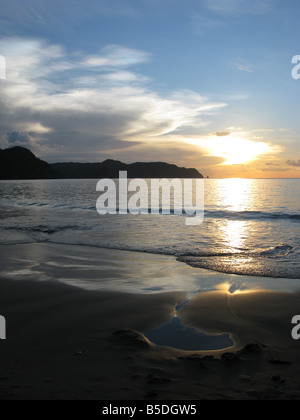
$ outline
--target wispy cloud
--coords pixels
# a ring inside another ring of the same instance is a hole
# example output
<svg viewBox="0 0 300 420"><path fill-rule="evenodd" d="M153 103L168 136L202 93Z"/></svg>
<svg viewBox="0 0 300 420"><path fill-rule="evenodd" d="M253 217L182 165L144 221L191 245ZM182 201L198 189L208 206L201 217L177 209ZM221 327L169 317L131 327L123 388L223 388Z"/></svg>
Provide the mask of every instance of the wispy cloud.
<svg viewBox="0 0 300 420"><path fill-rule="evenodd" d="M85 58L82 64L92 67L129 67L133 66L137 64L144 63L150 60L150 54L143 51L128 48L118 45L108 45L103 48L98 54L85 57Z"/></svg>
<svg viewBox="0 0 300 420"><path fill-rule="evenodd" d="M253 73L255 71L253 70L248 66L246 65L239 65L238 67L238 71L239 70L243 72Z"/></svg>

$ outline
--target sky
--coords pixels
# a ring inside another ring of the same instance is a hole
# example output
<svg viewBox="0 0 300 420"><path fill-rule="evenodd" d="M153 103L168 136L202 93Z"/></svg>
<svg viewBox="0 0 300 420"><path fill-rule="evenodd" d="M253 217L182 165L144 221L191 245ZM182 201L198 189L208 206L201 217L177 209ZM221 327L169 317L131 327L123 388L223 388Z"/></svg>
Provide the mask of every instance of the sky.
<svg viewBox="0 0 300 420"><path fill-rule="evenodd" d="M100 162L106 159L114 159L129 163L140 161L163 161L197 169L205 176L220 178L226 177L259 178L300 178L300 79L297 65L300 60L300 0L58 0L0 0L0 148L19 146L28 147L39 157L51 163L65 161L88 162Z"/></svg>

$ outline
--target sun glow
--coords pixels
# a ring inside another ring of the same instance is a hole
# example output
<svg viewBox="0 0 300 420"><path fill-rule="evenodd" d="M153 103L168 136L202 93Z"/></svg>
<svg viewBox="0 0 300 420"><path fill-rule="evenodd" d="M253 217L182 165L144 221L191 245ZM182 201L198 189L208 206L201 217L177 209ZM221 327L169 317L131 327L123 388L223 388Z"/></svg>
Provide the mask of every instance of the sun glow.
<svg viewBox="0 0 300 420"><path fill-rule="evenodd" d="M191 139L188 141L192 144L197 145L207 150L210 156L220 157L225 159L221 165L228 165L243 164L253 160L259 156L267 153L270 151L270 147L268 143L262 142L256 142L242 138L227 136L229 137L217 137L206 139Z"/></svg>

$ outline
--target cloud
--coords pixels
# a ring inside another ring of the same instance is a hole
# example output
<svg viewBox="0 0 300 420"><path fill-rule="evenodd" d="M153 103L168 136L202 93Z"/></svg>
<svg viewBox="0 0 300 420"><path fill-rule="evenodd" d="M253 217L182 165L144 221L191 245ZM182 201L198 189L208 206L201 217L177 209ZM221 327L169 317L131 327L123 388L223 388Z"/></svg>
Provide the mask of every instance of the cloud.
<svg viewBox="0 0 300 420"><path fill-rule="evenodd" d="M290 166L296 167L300 167L300 158L299 160L295 161L297 160L288 160L286 163Z"/></svg>
<svg viewBox="0 0 300 420"><path fill-rule="evenodd" d="M252 130L252 132L267 133L271 133L275 131L274 129L254 129L256 130Z"/></svg>
<svg viewBox="0 0 300 420"><path fill-rule="evenodd" d="M227 127L226 130L228 130L232 132L234 131L237 132L243 131L243 128L241 127L230 126L232 127Z"/></svg>
<svg viewBox="0 0 300 420"><path fill-rule="evenodd" d="M212 136L223 137L228 136L232 133L230 132L216 132L211 134Z"/></svg>
<svg viewBox="0 0 300 420"><path fill-rule="evenodd" d="M144 63L150 60L150 55L144 51L136 50L128 48L118 45L108 45L102 49L99 55L89 56L85 58L83 64L92 67L129 67L137 64Z"/></svg>
<svg viewBox="0 0 300 420"><path fill-rule="evenodd" d="M252 73L254 72L251 68L245 65L239 65L238 68L238 70L245 72Z"/></svg>
<svg viewBox="0 0 300 420"><path fill-rule="evenodd" d="M285 173L283 172L288 172L291 170L288 168L281 167L281 165L279 164L267 164L266 162L266 166L268 166L261 169L264 172L271 172L275 173L276 172L280 172Z"/></svg>
<svg viewBox="0 0 300 420"><path fill-rule="evenodd" d="M175 132L196 129L221 110L227 104L213 102L197 93L189 90L178 90L165 95L151 89L148 78L135 72L135 65L145 63L151 58L147 52L133 49L119 45L111 45L104 47L96 54L87 56L79 52L68 53L59 45L54 45L39 39L9 38L0 40L0 51L7 59L7 79L1 83L0 110L0 148L11 142L9 133L28 133L32 149L44 157L75 156L79 159L97 159L97 154L109 153L110 155L125 148L137 147L142 143L147 143L156 148L161 141L161 136L170 135Z"/></svg>

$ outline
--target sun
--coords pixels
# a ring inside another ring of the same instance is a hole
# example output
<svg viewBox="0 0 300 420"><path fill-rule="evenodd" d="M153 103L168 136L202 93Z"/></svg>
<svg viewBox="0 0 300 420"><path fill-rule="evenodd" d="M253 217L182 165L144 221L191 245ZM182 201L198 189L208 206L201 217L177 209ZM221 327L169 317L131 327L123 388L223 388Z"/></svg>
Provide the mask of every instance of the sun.
<svg viewBox="0 0 300 420"><path fill-rule="evenodd" d="M243 164L253 160L260 155L265 154L269 151L269 147L267 143L261 142L256 142L241 138L232 137L221 140L215 141L211 148L211 152L215 155L226 159L221 165L228 165Z"/></svg>
<svg viewBox="0 0 300 420"><path fill-rule="evenodd" d="M269 144L264 142L257 142L239 137L233 137L230 136L226 137L218 137L206 139L189 139L189 143L200 146L206 150L210 156L220 157L225 159L221 165L230 165L243 164L251 161L264 154L268 153L270 150Z"/></svg>

